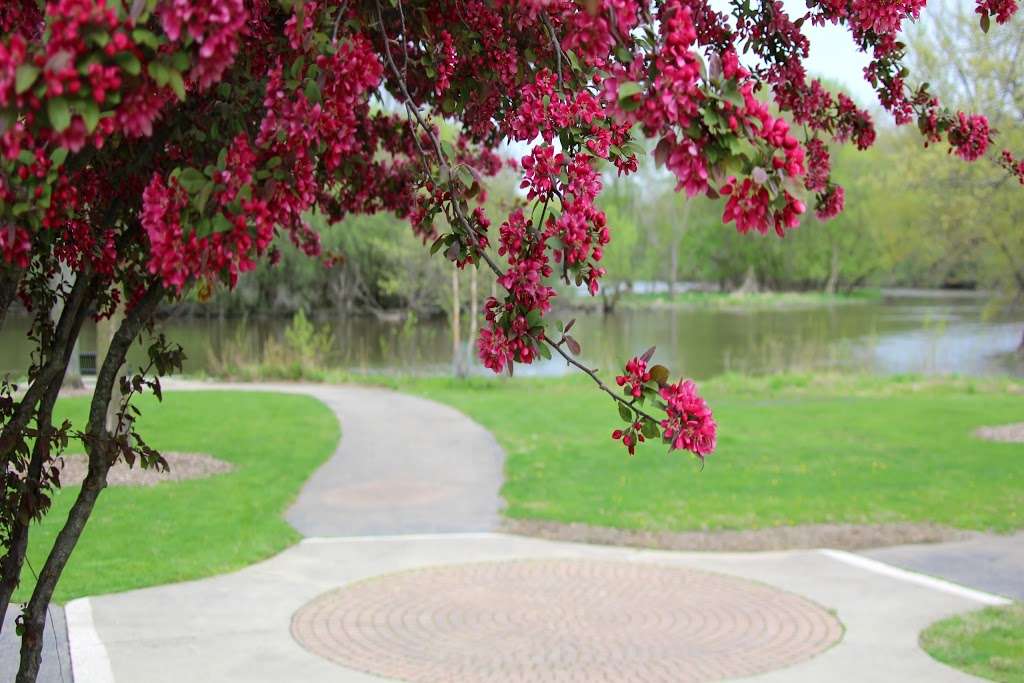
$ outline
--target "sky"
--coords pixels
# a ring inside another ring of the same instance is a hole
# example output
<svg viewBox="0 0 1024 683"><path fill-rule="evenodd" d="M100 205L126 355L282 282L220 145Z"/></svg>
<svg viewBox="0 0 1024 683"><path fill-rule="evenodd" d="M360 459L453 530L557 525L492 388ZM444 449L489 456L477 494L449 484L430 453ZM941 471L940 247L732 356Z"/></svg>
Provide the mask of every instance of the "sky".
<svg viewBox="0 0 1024 683"><path fill-rule="evenodd" d="M802 28L810 43L810 53L805 65L810 75L816 77L823 77L839 83L862 106L869 106L876 103L876 97L870 86L863 78L863 69L870 61L867 56L857 51L850 35L844 27L830 25L820 26L806 25ZM789 16L794 19L806 13L807 7L804 0L783 0L783 6ZM731 9L728 0L710 0L710 4L715 10L729 14Z"/></svg>

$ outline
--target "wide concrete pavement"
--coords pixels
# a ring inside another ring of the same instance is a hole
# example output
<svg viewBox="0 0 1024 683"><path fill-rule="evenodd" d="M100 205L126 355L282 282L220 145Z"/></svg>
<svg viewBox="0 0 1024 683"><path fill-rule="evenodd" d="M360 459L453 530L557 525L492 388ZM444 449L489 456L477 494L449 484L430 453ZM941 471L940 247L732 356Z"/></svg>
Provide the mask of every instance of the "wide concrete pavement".
<svg viewBox="0 0 1024 683"><path fill-rule="evenodd" d="M82 662L82 669L104 673L77 683L215 681L262 682L301 681L305 683L366 682L382 679L340 667L305 650L290 635L291 616L309 600L341 585L382 574L430 565L522 558L596 558L683 566L738 576L796 593L834 611L847 630L838 644L811 660L751 679L761 681L813 682L832 681L923 681L939 683L975 680L933 660L917 646L917 633L935 619L984 606L984 597L959 592L954 588L929 586L848 563L843 556L810 551L737 554L646 551L562 543L498 534L453 534L445 535L307 540L271 559L235 573L209 579L87 599L101 648L78 653L72 632L72 651Z"/></svg>

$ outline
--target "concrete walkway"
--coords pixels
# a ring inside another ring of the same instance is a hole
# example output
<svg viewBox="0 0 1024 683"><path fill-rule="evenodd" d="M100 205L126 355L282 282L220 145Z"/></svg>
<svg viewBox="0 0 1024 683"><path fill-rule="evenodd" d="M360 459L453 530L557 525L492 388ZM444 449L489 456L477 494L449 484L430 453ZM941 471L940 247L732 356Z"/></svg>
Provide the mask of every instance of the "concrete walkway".
<svg viewBox="0 0 1024 683"><path fill-rule="evenodd" d="M917 645L918 632L934 620L1004 600L847 553L828 551L800 551L740 554L644 551L548 541L493 533L499 522L502 452L487 431L453 409L429 401L379 389L286 384L237 385L170 381L166 389L230 389L303 393L318 397L334 411L342 426L342 441L333 457L315 473L285 516L307 539L277 556L240 571L203 580L77 600L66 605L71 658L76 683L199 681L279 682L378 681L384 679L342 667L305 649L291 636L295 614L317 596L357 581L415 568L471 562L551 558L580 558L681 567L726 574L791 592L834 612L846 630L840 642L814 658L754 678L765 681L965 681L974 679L933 661ZM570 606L578 597L570 592L564 598Z"/></svg>
<svg viewBox="0 0 1024 683"><path fill-rule="evenodd" d="M72 631L72 650L77 668L102 673L87 680L76 674L77 683L118 681L158 683L188 681L260 682L301 681L308 683L380 681L376 677L343 668L304 649L290 635L294 613L316 596L342 585L386 573L433 565L524 558L574 557L681 566L724 573L764 583L796 593L834 611L847 630L840 643L820 655L795 666L756 677L759 681L815 682L828 681L925 681L939 683L975 680L934 661L916 645L919 631L937 618L983 606L983 598L951 588L926 585L849 563L844 555L833 556L817 551L740 554L659 552L571 544L495 534L455 535L346 539L310 539L273 558L235 573L205 580L86 599L92 615L98 647L76 650L76 634ZM396 643L396 656L402 654L402 643Z"/></svg>
<svg viewBox="0 0 1024 683"><path fill-rule="evenodd" d="M909 545L881 548L864 552L866 556L917 572L943 578L951 581L1015 599L1024 601L1024 532L1010 535L998 536L986 534L966 541L929 545Z"/></svg>

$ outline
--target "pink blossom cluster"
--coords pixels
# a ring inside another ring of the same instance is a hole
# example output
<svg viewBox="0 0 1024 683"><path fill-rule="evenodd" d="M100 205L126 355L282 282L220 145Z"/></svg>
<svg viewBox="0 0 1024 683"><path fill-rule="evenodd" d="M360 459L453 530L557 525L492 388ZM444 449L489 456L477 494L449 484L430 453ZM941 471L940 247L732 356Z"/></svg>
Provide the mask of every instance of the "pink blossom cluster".
<svg viewBox="0 0 1024 683"><path fill-rule="evenodd" d="M24 229L10 224L5 226L0 226L0 254L5 264L21 268L28 268L31 254L31 235Z"/></svg>
<svg viewBox="0 0 1024 683"><path fill-rule="evenodd" d="M644 443L647 440L643 433L643 423L640 421L634 421L625 429L614 429L611 436L615 440L621 440L622 444L630 455L635 455L636 448L640 443Z"/></svg>
<svg viewBox="0 0 1024 683"><path fill-rule="evenodd" d="M987 150L990 142L990 133L988 119L982 115L973 115L969 116L962 112L958 112L956 121L949 131L948 136L952 150L965 161L973 161L983 156Z"/></svg>
<svg viewBox="0 0 1024 683"><path fill-rule="evenodd" d="M639 398L643 392L643 385L651 380L651 373L648 368L646 359L639 357L634 357L627 362L625 366L625 373L621 375L616 376L616 384L625 388L626 392L635 398Z"/></svg>
<svg viewBox="0 0 1024 683"><path fill-rule="evenodd" d="M698 394L696 385L690 379L662 387L660 395L666 403L665 411L667 416L661 423L664 440L669 444L671 449L687 450L702 458L713 451L715 447L717 426L713 418L712 413L705 400Z"/></svg>
<svg viewBox="0 0 1024 683"><path fill-rule="evenodd" d="M1018 10L1018 3L1014 0L977 0L976 12L983 16L995 16L997 23L1003 24L1007 23Z"/></svg>
<svg viewBox="0 0 1024 683"><path fill-rule="evenodd" d="M243 37L248 18L248 11L244 0L163 0L159 7L160 16L165 33L173 42L188 36L197 46L197 57L188 75L200 90L204 90L221 79L226 70L231 66L239 49L239 41ZM311 12L316 3L308 3Z"/></svg>

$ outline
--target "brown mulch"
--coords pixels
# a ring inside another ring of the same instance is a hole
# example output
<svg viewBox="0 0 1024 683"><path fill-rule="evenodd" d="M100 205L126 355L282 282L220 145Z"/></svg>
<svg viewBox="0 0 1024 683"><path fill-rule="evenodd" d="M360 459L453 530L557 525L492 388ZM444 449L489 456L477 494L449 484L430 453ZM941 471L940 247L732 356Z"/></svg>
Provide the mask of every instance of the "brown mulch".
<svg viewBox="0 0 1024 683"><path fill-rule="evenodd" d="M975 431L975 435L980 438L992 441L1003 442L1024 443L1024 423L1014 423L1005 425L981 427Z"/></svg>
<svg viewBox="0 0 1024 683"><path fill-rule="evenodd" d="M130 468L122 461L117 462L110 470L108 476L108 484L114 486L153 486L166 482L204 478L229 472L234 469L234 465L207 454L195 453L167 452L162 454L167 461L170 469L165 472L154 468L142 469L136 461L135 467ZM84 480L88 467L87 457L83 454L63 455L64 464L60 477L62 486L78 485Z"/></svg>
<svg viewBox="0 0 1024 683"><path fill-rule="evenodd" d="M561 541L684 551L758 551L827 548L853 550L895 545L963 540L976 536L977 532L970 532L929 523L851 524L814 524L739 531L650 532L599 527L576 523L567 524L534 520L505 519L502 530L510 533Z"/></svg>

